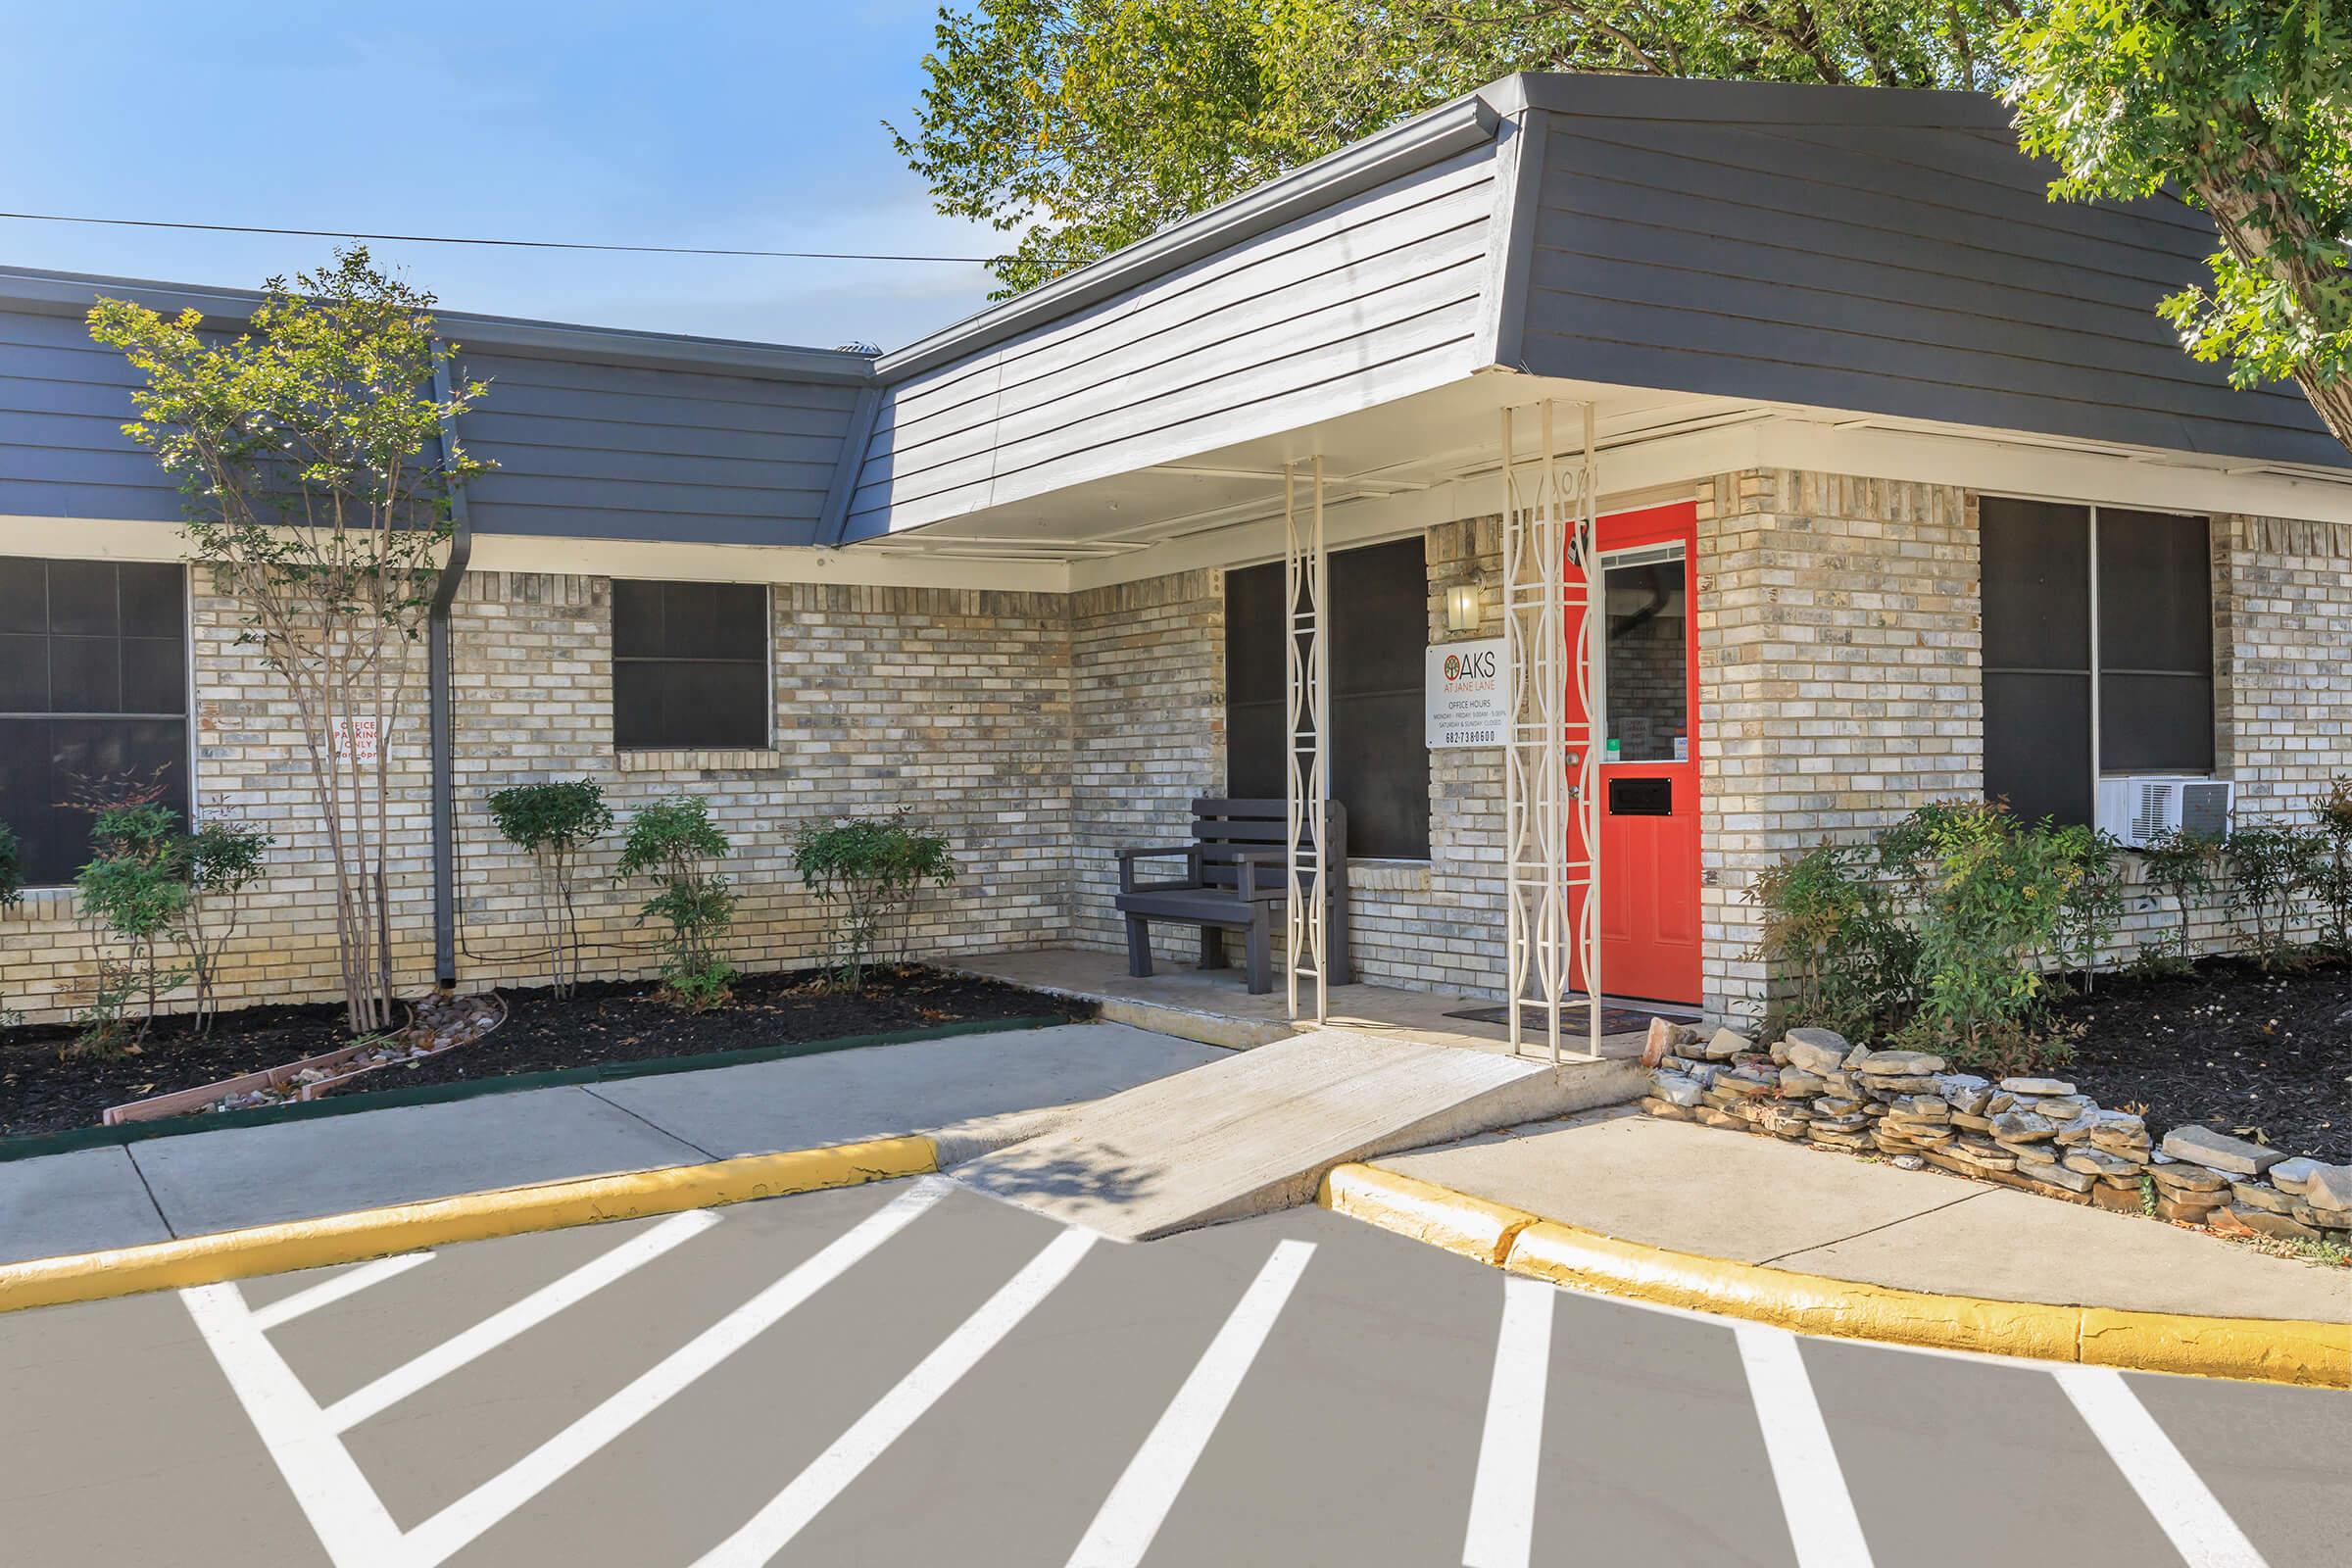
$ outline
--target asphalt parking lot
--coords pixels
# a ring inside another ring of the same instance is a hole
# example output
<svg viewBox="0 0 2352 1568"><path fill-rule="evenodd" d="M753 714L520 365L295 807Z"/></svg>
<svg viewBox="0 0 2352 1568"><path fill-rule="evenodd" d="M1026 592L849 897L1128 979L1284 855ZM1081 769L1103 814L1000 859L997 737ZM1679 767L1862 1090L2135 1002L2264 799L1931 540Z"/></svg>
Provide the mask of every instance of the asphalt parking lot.
<svg viewBox="0 0 2352 1568"><path fill-rule="evenodd" d="M1310 1208L1131 1247L1067 1228L932 1178L474 1245L417 1257L0 1317L1 1537L9 1563L229 1565L883 1564L2341 1564L2352 1494L2352 1395L1990 1361L1793 1337L1552 1290Z"/></svg>

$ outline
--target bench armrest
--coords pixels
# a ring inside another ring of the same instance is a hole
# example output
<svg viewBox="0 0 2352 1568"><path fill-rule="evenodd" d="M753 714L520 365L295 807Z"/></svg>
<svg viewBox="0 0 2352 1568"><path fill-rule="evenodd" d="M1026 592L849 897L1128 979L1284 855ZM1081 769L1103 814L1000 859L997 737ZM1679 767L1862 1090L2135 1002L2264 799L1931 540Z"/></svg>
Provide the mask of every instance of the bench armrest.
<svg viewBox="0 0 2352 1568"><path fill-rule="evenodd" d="M1287 868L1289 858L1288 850L1250 850L1238 853L1235 858L1238 874L1238 894L1243 901L1250 901L1261 896L1254 872L1259 865L1272 865Z"/></svg>
<svg viewBox="0 0 2352 1568"><path fill-rule="evenodd" d="M1119 869L1119 891L1124 893L1196 887L1200 884L1200 845L1193 843L1171 846L1123 848L1115 852ZM1154 883L1151 889L1139 889L1134 882L1134 861L1140 858L1159 858L1183 857L1188 863L1185 881Z"/></svg>

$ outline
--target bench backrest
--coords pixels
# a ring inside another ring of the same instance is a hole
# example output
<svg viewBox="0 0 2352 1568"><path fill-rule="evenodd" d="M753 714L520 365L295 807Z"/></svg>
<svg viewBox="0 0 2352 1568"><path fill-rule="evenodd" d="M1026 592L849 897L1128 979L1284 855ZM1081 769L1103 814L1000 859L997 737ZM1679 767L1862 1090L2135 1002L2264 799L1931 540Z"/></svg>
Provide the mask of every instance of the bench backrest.
<svg viewBox="0 0 2352 1568"><path fill-rule="evenodd" d="M1201 847L1202 879L1209 887L1235 888L1239 883L1237 857L1244 851L1282 851L1288 826L1288 811L1285 800L1200 797L1192 801L1193 834ZM1334 888L1347 885L1346 808L1340 802L1332 801L1325 845ZM1279 862L1258 868L1260 886L1280 886L1284 874Z"/></svg>

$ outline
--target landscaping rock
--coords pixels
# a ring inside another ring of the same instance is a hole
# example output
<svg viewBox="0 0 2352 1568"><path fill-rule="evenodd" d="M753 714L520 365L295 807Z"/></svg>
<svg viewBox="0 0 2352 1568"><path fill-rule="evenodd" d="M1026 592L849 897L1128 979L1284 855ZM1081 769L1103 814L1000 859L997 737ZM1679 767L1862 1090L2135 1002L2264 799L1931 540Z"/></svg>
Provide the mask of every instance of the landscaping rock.
<svg viewBox="0 0 2352 1568"><path fill-rule="evenodd" d="M1651 1081L1657 1098L1679 1107L1695 1107L1701 1102L1704 1087L1692 1078L1660 1069L1651 1073Z"/></svg>
<svg viewBox="0 0 2352 1568"><path fill-rule="evenodd" d="M1699 1054L1710 1061L1730 1061L1733 1057L1754 1051L1753 1041L1732 1029L1719 1027L1699 1050Z"/></svg>
<svg viewBox="0 0 2352 1568"><path fill-rule="evenodd" d="M1948 1102L1955 1111L1971 1114L1982 1114L1990 1098L1990 1086L1987 1080L1973 1074L1936 1074L1936 1093Z"/></svg>
<svg viewBox="0 0 2352 1568"><path fill-rule="evenodd" d="M2068 1152L2061 1162L2069 1169L2093 1176L2108 1176L2127 1177L2136 1182L2141 1167L2129 1160L2094 1149L2077 1149Z"/></svg>
<svg viewBox="0 0 2352 1568"><path fill-rule="evenodd" d="M1999 1081L1999 1089L2016 1096L2031 1098L2049 1097L2070 1097L2076 1094L2076 1085L2067 1081L2041 1077L2005 1077Z"/></svg>
<svg viewBox="0 0 2352 1568"><path fill-rule="evenodd" d="M2352 1213L2352 1165L2322 1165L2316 1166L2307 1173L2301 1196L2309 1206L2324 1211Z"/></svg>
<svg viewBox="0 0 2352 1568"><path fill-rule="evenodd" d="M1645 1113L1663 1119L1688 1121L1696 1120L1696 1111L1654 1097L1645 1097L1639 1102Z"/></svg>
<svg viewBox="0 0 2352 1568"><path fill-rule="evenodd" d="M2163 1140L2163 1151L2177 1158L2196 1162L2232 1175L2261 1176L2283 1157L2283 1153L2193 1124L2172 1130Z"/></svg>
<svg viewBox="0 0 2352 1568"><path fill-rule="evenodd" d="M1788 1031L1784 1040L1789 1063L1808 1072L1826 1075L1839 1071L1853 1048L1843 1038L1832 1031L1812 1028L1799 1028Z"/></svg>
<svg viewBox="0 0 2352 1568"><path fill-rule="evenodd" d="M1995 1138L2003 1141L2025 1143L2054 1139L2057 1129L2051 1121L2032 1111L2011 1109L1991 1116L1991 1129Z"/></svg>
<svg viewBox="0 0 2352 1568"><path fill-rule="evenodd" d="M2150 1172L2160 1192L2175 1194L2218 1194L2230 1187L2229 1179L2223 1174L2200 1165L2181 1162L2151 1167Z"/></svg>
<svg viewBox="0 0 2352 1568"><path fill-rule="evenodd" d="M2159 1217L2172 1221L2201 1225L2222 1204L2185 1198L2171 1198L2160 1196L2157 1200L2156 1211Z"/></svg>
<svg viewBox="0 0 2352 1568"><path fill-rule="evenodd" d="M1825 1080L1817 1074L1793 1065L1781 1068L1779 1079L1780 1092L1786 1096L1811 1096L1819 1094L1825 1086Z"/></svg>
<svg viewBox="0 0 2352 1568"><path fill-rule="evenodd" d="M2228 1214L2235 1221L2256 1233L2285 1240L2315 1241L2321 1239L2318 1229L2288 1214L2278 1213L2254 1206L2233 1206L2218 1211Z"/></svg>
<svg viewBox="0 0 2352 1568"><path fill-rule="evenodd" d="M2244 1208L2257 1208L2276 1213L2289 1213L2295 1205L2293 1198L2271 1187L2257 1183L2231 1182L2230 1187L2232 1206Z"/></svg>
<svg viewBox="0 0 2352 1568"><path fill-rule="evenodd" d="M2283 1192L2299 1196L2305 1192L2314 1174L2323 1167L2321 1161L2304 1155L2280 1160L2266 1173L2271 1184Z"/></svg>
<svg viewBox="0 0 2352 1568"><path fill-rule="evenodd" d="M1898 1050L1874 1053L1860 1064L1860 1071L1871 1077L1899 1076L1931 1076L1945 1071L1944 1057L1924 1053Z"/></svg>

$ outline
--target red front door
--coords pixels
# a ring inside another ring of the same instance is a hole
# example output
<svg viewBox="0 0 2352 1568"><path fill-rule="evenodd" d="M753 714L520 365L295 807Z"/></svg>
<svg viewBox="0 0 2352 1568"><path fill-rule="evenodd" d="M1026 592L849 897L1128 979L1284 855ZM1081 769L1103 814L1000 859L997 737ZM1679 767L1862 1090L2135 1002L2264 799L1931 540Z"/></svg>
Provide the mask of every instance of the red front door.
<svg viewBox="0 0 2352 1568"><path fill-rule="evenodd" d="M1602 588L1596 598L1605 620L1592 689L1607 721L1600 731L1600 991L1609 995L1696 1004L1701 999L1700 865L1695 593L1690 567L1695 532L1695 507L1685 503L1601 517L1597 526ZM1570 637L1584 635L1582 617L1571 616ZM1582 716L1572 680L1571 716ZM1580 955L1574 983L1585 990Z"/></svg>

